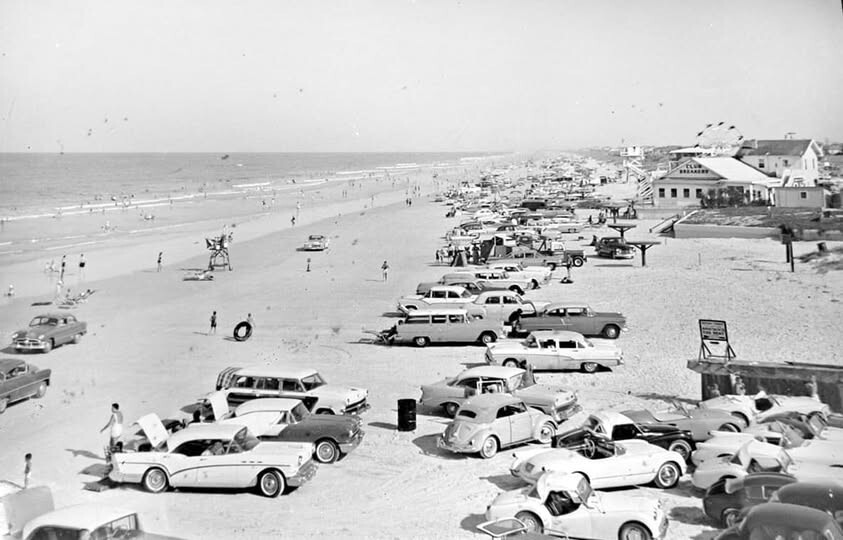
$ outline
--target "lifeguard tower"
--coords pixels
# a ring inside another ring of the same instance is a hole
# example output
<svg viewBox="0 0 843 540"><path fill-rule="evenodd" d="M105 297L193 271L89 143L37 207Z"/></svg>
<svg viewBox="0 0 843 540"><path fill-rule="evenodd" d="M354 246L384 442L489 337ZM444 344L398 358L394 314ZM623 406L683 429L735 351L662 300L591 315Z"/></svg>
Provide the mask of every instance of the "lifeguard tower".
<svg viewBox="0 0 843 540"><path fill-rule="evenodd" d="M620 155L624 158L623 164L625 180L628 184L631 178L638 183L637 197L640 202L647 203L652 203L653 199L652 176L643 168L643 163L645 152L643 148L639 146L627 146L621 150Z"/></svg>
<svg viewBox="0 0 843 540"><path fill-rule="evenodd" d="M218 237L205 239L206 243L206 248L211 252L209 260L208 270L213 271L217 268L228 269L229 271L233 270L230 263L229 246L232 240L232 233L227 234L223 234Z"/></svg>

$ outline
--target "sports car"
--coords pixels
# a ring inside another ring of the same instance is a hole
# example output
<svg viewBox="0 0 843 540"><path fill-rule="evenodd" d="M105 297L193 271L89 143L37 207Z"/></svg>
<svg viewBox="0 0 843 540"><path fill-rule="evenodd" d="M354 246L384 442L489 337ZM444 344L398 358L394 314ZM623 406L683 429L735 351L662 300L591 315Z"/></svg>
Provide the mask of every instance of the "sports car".
<svg viewBox="0 0 843 540"><path fill-rule="evenodd" d="M710 432L716 430L737 432L746 426L741 420L724 411L713 409L692 409L687 407L679 401L673 401L674 408L666 411L652 412L648 410L628 410L621 413L636 422L644 424L657 424L674 426L691 432L695 441L700 442L710 438Z"/></svg>
<svg viewBox="0 0 843 540"><path fill-rule="evenodd" d="M817 414L827 417L830 413L829 406L809 396L766 395L763 391L754 396L744 395L724 395L702 401L698 404L698 408L724 410L737 417L742 419L746 425L754 421L761 422L774 415L786 412L795 412L808 415Z"/></svg>
<svg viewBox="0 0 843 540"><path fill-rule="evenodd" d="M684 457L679 453L667 450L640 440L612 441L603 437L593 438L580 452L560 448L530 450L514 454L515 458L510 468L511 474L530 483L535 483L543 472L578 472L587 476L594 488L599 489L612 487L631 486L654 482L657 487L665 489L674 487L686 469Z"/></svg>

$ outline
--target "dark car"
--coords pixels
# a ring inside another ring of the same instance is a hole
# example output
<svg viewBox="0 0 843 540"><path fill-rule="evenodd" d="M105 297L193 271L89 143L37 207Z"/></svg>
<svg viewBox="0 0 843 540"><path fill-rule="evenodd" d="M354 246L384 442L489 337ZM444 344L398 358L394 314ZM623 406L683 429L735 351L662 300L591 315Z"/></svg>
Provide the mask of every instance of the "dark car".
<svg viewBox="0 0 843 540"><path fill-rule="evenodd" d="M513 323L513 331L517 334L527 334L541 330L564 330L577 332L586 336L597 336L612 339L618 338L621 332L626 329L626 319L621 313L613 312L595 312L585 303L563 302L561 303L551 303L535 314L525 314Z"/></svg>
<svg viewBox="0 0 843 540"><path fill-rule="evenodd" d="M689 408L680 402L674 401L673 408L665 411L635 410L621 411L624 415L641 424L654 425L667 425L691 432L695 441L699 442L709 440L711 431L719 431L740 432L745 426L742 421L725 411L714 409Z"/></svg>
<svg viewBox="0 0 843 540"><path fill-rule="evenodd" d="M638 424L622 414L612 411L602 411L590 415L581 427L558 434L552 439L552 446L556 448L566 448L572 450L592 453L596 446L595 439L609 437L614 441L619 441L635 439L645 441L649 443L680 454L688 461L695 444L691 433L672 426Z"/></svg>
<svg viewBox="0 0 843 540"><path fill-rule="evenodd" d="M0 360L0 413L4 412L9 404L33 397L39 398L44 396L50 383L51 369L42 369L18 359L5 358Z"/></svg>
<svg viewBox="0 0 843 540"><path fill-rule="evenodd" d="M783 486L796 482L796 478L788 474L768 472L749 473L745 478L725 478L719 480L709 487L703 500L703 507L706 514L713 520L725 527L732 527L738 523L742 512L752 507L769 501L771 496Z"/></svg>
<svg viewBox="0 0 843 540"><path fill-rule="evenodd" d="M843 530L836 520L821 510L798 505L772 502L758 505L751 509L744 520L739 524L729 528L716 537L716 540L776 540L780 539L785 540L797 539L804 540L843 540Z"/></svg>
<svg viewBox="0 0 843 540"><path fill-rule="evenodd" d="M27 329L16 332L13 336L13 346L18 351L40 350L45 353L58 346L67 343L78 343L87 331L87 324L76 319L73 315L65 313L53 313L40 315L33 318Z"/></svg>
<svg viewBox="0 0 843 540"><path fill-rule="evenodd" d="M619 258L634 258L634 247L626 243L625 239L618 237L603 237L597 241L595 247L597 256L601 257L614 259Z"/></svg>
<svg viewBox="0 0 843 540"><path fill-rule="evenodd" d="M824 511L836 519L839 523L843 523L843 486L833 481L817 481L813 482L797 482L784 486L776 492L771 501L805 506Z"/></svg>

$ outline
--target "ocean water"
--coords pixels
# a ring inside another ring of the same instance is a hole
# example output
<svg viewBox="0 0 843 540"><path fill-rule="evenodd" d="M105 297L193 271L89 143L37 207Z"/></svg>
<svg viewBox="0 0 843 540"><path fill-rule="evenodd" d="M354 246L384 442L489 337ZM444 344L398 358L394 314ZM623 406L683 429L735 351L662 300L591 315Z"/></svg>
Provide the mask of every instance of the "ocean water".
<svg viewBox="0 0 843 540"><path fill-rule="evenodd" d="M195 197L202 193L213 193L255 189L271 189L292 184L345 179L362 179L412 170L421 166L454 165L492 155L480 152L471 154L459 153L253 153L227 154L191 153L81 154L0 154L0 217L10 219L53 214L57 212L110 206L123 200L133 204L159 199Z"/></svg>

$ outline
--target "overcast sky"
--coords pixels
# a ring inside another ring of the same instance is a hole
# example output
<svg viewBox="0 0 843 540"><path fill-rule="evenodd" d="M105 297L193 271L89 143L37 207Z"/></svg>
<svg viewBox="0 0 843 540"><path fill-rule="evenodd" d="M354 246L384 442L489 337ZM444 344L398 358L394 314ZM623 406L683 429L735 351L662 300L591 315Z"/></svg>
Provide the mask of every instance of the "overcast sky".
<svg viewBox="0 0 843 540"><path fill-rule="evenodd" d="M733 123L746 138L779 138L789 131L800 137L843 139L843 13L840 0L641 1L623 0L334 1L230 0L98 1L0 0L0 152L198 151L230 152L526 150L621 144L694 144L696 133L711 121Z"/></svg>

